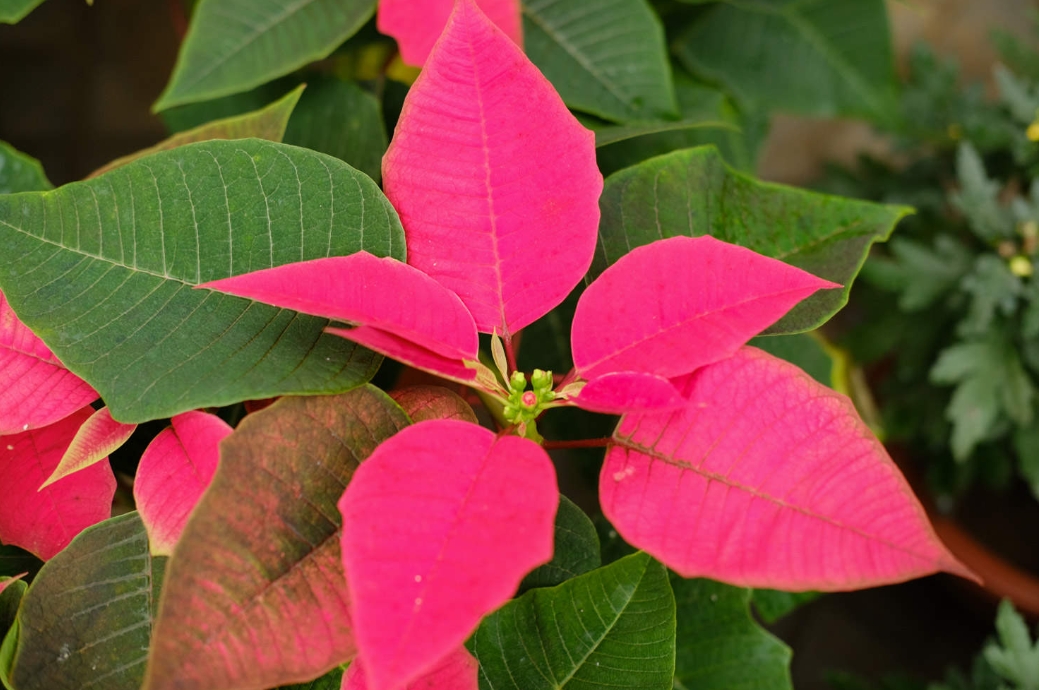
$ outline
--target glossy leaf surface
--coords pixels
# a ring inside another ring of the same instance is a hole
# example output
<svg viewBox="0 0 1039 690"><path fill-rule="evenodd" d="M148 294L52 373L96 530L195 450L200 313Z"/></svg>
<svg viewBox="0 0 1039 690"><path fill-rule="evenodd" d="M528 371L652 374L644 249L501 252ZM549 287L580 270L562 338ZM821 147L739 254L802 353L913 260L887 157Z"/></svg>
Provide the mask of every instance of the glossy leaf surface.
<svg viewBox="0 0 1039 690"><path fill-rule="evenodd" d="M91 416L92 408L86 407L49 426L12 435L0 436L0 484L3 488L4 500L0 502L0 541L23 548L44 560L48 560L61 550L82 530L109 517L116 484L111 468L107 461L100 462L40 490L39 488L55 469L79 428Z"/></svg>
<svg viewBox="0 0 1039 690"><path fill-rule="evenodd" d="M444 30L456 0L380 0L378 10L377 25L380 32L393 37L397 40L401 57L406 64L418 67L424 65L434 45ZM478 7L494 24L519 46L523 45L522 29L519 0L475 0Z"/></svg>
<svg viewBox="0 0 1039 690"><path fill-rule="evenodd" d="M16 433L49 425L82 408L98 398L97 392L80 378L68 371L46 346L17 316L8 303L4 294L0 291L0 435Z"/></svg>
<svg viewBox="0 0 1039 690"><path fill-rule="evenodd" d="M18 616L18 637L10 679L18 690L81 690L98 686L107 690L138 690L143 676L158 595L162 582L165 560L151 557L143 525L136 513L129 513L100 523L85 531L42 568L23 600Z"/></svg>
<svg viewBox="0 0 1039 690"><path fill-rule="evenodd" d="M756 254L751 250L706 236L697 238L675 237L633 249L600 275L581 295L572 324L572 344L575 367L582 376L589 379L615 372L638 372L672 378L728 356L810 294L834 285L782 262Z"/></svg>
<svg viewBox="0 0 1039 690"><path fill-rule="evenodd" d="M305 0L293 3L258 3L253 0L209 0L199 4L181 48L171 80L153 108L156 112L175 105L200 101L247 90L326 56L364 24L374 11L375 0Z"/></svg>
<svg viewBox="0 0 1039 690"><path fill-rule="evenodd" d="M401 690L478 690L477 663L473 656L462 646L451 652L431 669L406 685ZM343 680L342 690L374 690L374 686L369 684L362 663L358 660L351 664Z"/></svg>
<svg viewBox="0 0 1039 690"><path fill-rule="evenodd" d="M618 122L673 118L677 112L663 30L655 13L645 0L529 0L522 5L527 54L557 89L569 107Z"/></svg>
<svg viewBox="0 0 1039 690"><path fill-rule="evenodd" d="M54 187L47 178L39 161L15 149L5 142L0 141L0 194L5 194L29 191L44 191ZM3 22L4 3L11 0L0 0L0 22Z"/></svg>
<svg viewBox="0 0 1039 690"><path fill-rule="evenodd" d="M846 303L849 289L872 244L887 238L898 220L908 213L910 209L833 197L757 181L726 166L714 148L702 147L661 156L611 175L603 192L600 237L590 275L594 278L633 248L667 237L710 235L798 267L814 275L844 286L844 290L826 290L806 299L768 331L777 334L804 331L822 324Z"/></svg>
<svg viewBox="0 0 1039 690"><path fill-rule="evenodd" d="M792 655L790 648L759 625L750 613L751 590L731 586L705 579L684 579L673 575L671 582L677 606L677 632L675 686L699 690L729 690L736 688L751 690L793 690L789 667Z"/></svg>
<svg viewBox="0 0 1039 690"><path fill-rule="evenodd" d="M355 653L354 634L340 555L340 519L335 505L361 460L408 422L392 400L368 385L337 397L283 398L267 409L247 416L222 446L218 471L185 528L171 563L160 609L146 686L150 690L225 690L232 687L264 688L307 681L349 660ZM293 623L301 620L311 621L304 627Z"/></svg>
<svg viewBox="0 0 1039 690"><path fill-rule="evenodd" d="M329 156L258 140L198 142L135 161L94 179L65 186L50 193L0 196L0 245L11 250L0 259L0 288L26 324L42 337L65 365L99 390L117 420L131 422L167 417L186 410L290 393L327 393L350 389L371 377L380 359L340 338L322 333L328 321L208 291L190 289L198 283L312 258L350 254L362 250L404 259L403 235L395 212L370 179Z"/></svg>
<svg viewBox="0 0 1039 690"><path fill-rule="evenodd" d="M172 417L170 427L160 432L142 454L135 478L133 492L135 503L148 532L152 554L167 556L171 554L189 516L212 479L219 461L219 443L232 433L232 428L217 416L199 411L191 411Z"/></svg>
<svg viewBox="0 0 1039 690"><path fill-rule="evenodd" d="M408 95L392 141L383 163L384 188L400 215L407 236L408 262L457 294L472 314L480 331L507 336L539 318L561 301L586 272L594 246L601 178L594 162L594 136L574 120L552 87L515 44L497 30L469 0L457 4L440 43Z"/></svg>
<svg viewBox="0 0 1039 690"><path fill-rule="evenodd" d="M58 465L40 488L43 489L66 476L90 466L107 458L110 453L119 448L128 440L136 428L134 424L123 424L112 419L107 406L96 411L81 425L72 441L61 458Z"/></svg>
<svg viewBox="0 0 1039 690"><path fill-rule="evenodd" d="M307 88L293 112L284 136L285 143L312 149L335 157L349 164L378 182L381 176L381 159L387 148L387 138L380 105L374 96L352 83L333 78L321 78L315 75L308 75Z"/></svg>
<svg viewBox="0 0 1039 690"><path fill-rule="evenodd" d="M534 570L525 577L520 587L521 592L538 587L551 587L600 567L601 557L598 537L594 526L589 517L575 504L565 496L560 495L555 521L552 560Z"/></svg>
<svg viewBox="0 0 1039 690"><path fill-rule="evenodd" d="M568 688L616 687L661 690L671 690L675 661L675 604L665 568L643 553L638 553L549 589L534 589L485 618L468 645L480 664L480 687L486 690L557 690Z"/></svg>
<svg viewBox="0 0 1039 690"><path fill-rule="evenodd" d="M590 411L608 414L623 414L628 412L677 409L684 406L685 400L668 379L657 375L628 371L605 374L595 377L584 386L574 401L577 406Z"/></svg>
<svg viewBox="0 0 1039 690"><path fill-rule="evenodd" d="M276 101L258 110L209 122L183 132L177 133L156 145L121 158L117 159L94 171L88 177L95 177L127 163L160 151L168 150L192 143L217 139L233 139L256 138L274 142L281 142L290 118L303 92L304 86L301 85Z"/></svg>
<svg viewBox="0 0 1039 690"><path fill-rule="evenodd" d="M389 392L390 397L405 411L413 422L441 419L451 419L470 422L476 424L478 420L471 406L457 394L443 386L417 385Z"/></svg>
<svg viewBox="0 0 1039 690"><path fill-rule="evenodd" d="M860 419L848 399L819 384L792 365L748 346L733 356L674 381L689 401L688 408L674 413L625 415L618 426L599 480L604 514L628 542L649 552L685 577L704 576L738 585L791 589L847 590L906 580L942 570L970 576L937 539L923 510L886 451Z"/></svg>
<svg viewBox="0 0 1039 690"><path fill-rule="evenodd" d="M674 49L682 63L694 74L723 85L745 103L761 108L825 116L857 115L884 119L897 110L894 64L884 1L880 0L811 0L804 2L753 0L746 2L722 2L711 8L675 41Z"/></svg>
<svg viewBox="0 0 1039 690"><path fill-rule="evenodd" d="M523 576L552 557L553 521L558 502L554 468L545 451L531 441L515 436L501 436L466 422L442 420L417 423L382 444L358 470L339 504L343 517L343 563L353 600L352 611L361 661L372 686L393 689L417 678L468 637L482 617L513 596Z"/></svg>

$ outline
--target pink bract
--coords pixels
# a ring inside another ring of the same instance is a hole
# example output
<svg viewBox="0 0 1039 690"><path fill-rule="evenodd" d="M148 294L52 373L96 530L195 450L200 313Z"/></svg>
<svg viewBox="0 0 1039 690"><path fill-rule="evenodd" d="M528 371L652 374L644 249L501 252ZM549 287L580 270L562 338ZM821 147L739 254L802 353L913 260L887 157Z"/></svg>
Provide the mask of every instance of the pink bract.
<svg viewBox="0 0 1039 690"><path fill-rule="evenodd" d="M54 471L40 488L44 488L66 476L103 460L112 452L122 446L130 437L136 428L136 424L124 424L113 419L106 406L93 413L79 429Z"/></svg>
<svg viewBox="0 0 1039 690"><path fill-rule="evenodd" d="M687 408L671 413L625 415L616 431L599 480L604 513L625 540L655 556L685 577L709 577L737 585L795 590L846 590L898 582L943 570L970 577L970 573L941 545L907 483L872 432L862 422L848 399L816 382L797 367L754 348L745 347L736 354L674 382L689 401Z"/></svg>
<svg viewBox="0 0 1039 690"><path fill-rule="evenodd" d="M572 350L576 370L587 379L614 372L633 371L673 378L726 357L779 318L797 303L819 289L839 287L792 266L709 236L693 238L674 237L636 248L612 265L581 295L572 324Z"/></svg>
<svg viewBox="0 0 1039 690"><path fill-rule="evenodd" d="M599 216L598 198L604 184L595 160L594 135L576 121L548 81L513 42L497 29L470 0L459 0L439 43L406 99L397 128L383 162L384 190L401 217L407 239L408 262L458 295L474 317L478 331L509 336L557 306L588 270L595 246Z"/></svg>
<svg viewBox="0 0 1039 690"><path fill-rule="evenodd" d="M191 512L210 483L218 465L220 441L232 434L232 428L215 415L196 411L190 411L171 418L172 426L160 432L146 449L141 458L134 486L134 496L139 513L148 533L151 552L155 555L170 555Z"/></svg>
<svg viewBox="0 0 1039 690"><path fill-rule="evenodd" d="M418 68L424 64L446 25L454 5L455 0L380 0L378 7L377 27L380 32L393 37L397 40L402 61ZM519 0L476 0L477 5L491 21L518 45L522 47L522 25Z"/></svg>
<svg viewBox="0 0 1039 690"><path fill-rule="evenodd" d="M16 433L49 425L80 409L99 397L97 392L80 378L68 371L39 338L17 318L4 296L0 292L0 435Z"/></svg>
<svg viewBox="0 0 1039 690"><path fill-rule="evenodd" d="M111 516L111 506L116 486L115 477L107 461L98 462L41 490L39 488L54 470L80 427L94 412L90 407L85 407L48 426L12 435L0 436L0 484L4 496L0 503L0 542L19 546L46 561L58 553L82 530Z"/></svg>
<svg viewBox="0 0 1039 690"><path fill-rule="evenodd" d="M461 421L441 420L416 423L382 443L357 470L338 505L343 516L342 559L352 599L352 615L359 652L370 686L376 690L397 690L429 670L464 642L483 617L512 597L525 573L551 559L558 494L553 465L546 452L534 442L514 436L499 437L482 427Z"/></svg>
<svg viewBox="0 0 1039 690"><path fill-rule="evenodd" d="M590 411L608 414L623 414L631 412L658 411L671 410L684 407L687 402L668 379L654 375L635 372L616 372L597 377L588 382L573 401L577 406Z"/></svg>
<svg viewBox="0 0 1039 690"><path fill-rule="evenodd" d="M478 690L478 665L475 659L464 647L460 647L447 656L433 668L415 679L402 688L402 690ZM369 685L361 660L355 660L350 666L344 676L341 686L342 690L375 690L374 686Z"/></svg>

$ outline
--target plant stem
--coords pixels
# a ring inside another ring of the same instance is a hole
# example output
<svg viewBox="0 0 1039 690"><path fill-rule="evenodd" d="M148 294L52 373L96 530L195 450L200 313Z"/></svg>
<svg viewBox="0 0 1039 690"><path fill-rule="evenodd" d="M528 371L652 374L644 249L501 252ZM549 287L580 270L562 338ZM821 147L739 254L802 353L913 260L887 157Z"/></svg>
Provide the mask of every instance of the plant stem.
<svg viewBox="0 0 1039 690"><path fill-rule="evenodd" d="M542 445L545 450L575 448L585 448L608 447L612 441L612 438L600 438L596 439L586 439L567 441L550 441L546 440Z"/></svg>
<svg viewBox="0 0 1039 690"><path fill-rule="evenodd" d="M504 340L504 346L509 373L517 370L517 364L516 349L514 345L512 334L507 334ZM517 335L517 342L519 333Z"/></svg>

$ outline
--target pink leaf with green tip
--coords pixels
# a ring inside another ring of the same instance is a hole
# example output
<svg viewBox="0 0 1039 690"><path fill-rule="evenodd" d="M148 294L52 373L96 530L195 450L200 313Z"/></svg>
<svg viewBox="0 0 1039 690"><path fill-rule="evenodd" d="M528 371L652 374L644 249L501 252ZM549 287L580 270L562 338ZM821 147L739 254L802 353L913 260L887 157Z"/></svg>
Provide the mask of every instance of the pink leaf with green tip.
<svg viewBox="0 0 1039 690"><path fill-rule="evenodd" d="M0 482L3 498L0 502L0 542L21 547L46 561L61 550L82 530L111 516L111 506L116 486L114 475L108 462L99 462L43 489L38 488L54 470L82 424L90 417L93 411L90 407L85 407L48 426L12 435L0 436Z"/></svg>
<svg viewBox="0 0 1039 690"><path fill-rule="evenodd" d="M572 324L572 349L576 370L588 380L610 372L635 371L672 378L727 357L805 298L820 289L838 286L787 264L705 235L697 238L673 237L634 249L609 268L581 295Z"/></svg>
<svg viewBox="0 0 1039 690"><path fill-rule="evenodd" d="M633 372L616 372L597 377L588 382L573 401L576 406L590 411L611 414L621 414L636 412L672 410L685 406L686 401L668 379L656 375Z"/></svg>
<svg viewBox="0 0 1039 690"><path fill-rule="evenodd" d="M442 37L407 97L391 144L382 162L385 192L400 215L407 239L408 263L426 273L459 296L474 316L478 331L509 336L557 306L588 270L594 250L599 218L598 199L603 183L595 161L594 135L575 120L551 85L515 44L499 31L470 0L459 0Z"/></svg>
<svg viewBox="0 0 1039 690"><path fill-rule="evenodd" d="M473 318L458 297L419 270L391 258L378 258L365 251L350 256L319 259L285 265L203 284L198 288L211 289L326 318L360 324L354 329L330 328L329 332L342 336L414 366L464 380L475 379L476 373L462 362L477 359L478 337Z"/></svg>
<svg viewBox="0 0 1039 690"><path fill-rule="evenodd" d="M558 494L552 462L540 445L516 436L500 437L474 424L452 420L424 421L407 428L383 443L357 471L338 505L343 516L342 560L352 598L352 615L360 656L372 688L388 690L403 686L425 673L469 636L482 617L511 598L526 573L551 559Z"/></svg>
<svg viewBox="0 0 1039 690"><path fill-rule="evenodd" d="M625 415L616 430L599 479L604 514L627 541L648 552L685 577L707 577L742 586L803 590L847 590L903 581L942 570L972 576L941 544L904 478L847 398L816 382L797 367L754 348L745 347L733 356L674 381L689 403L685 409L670 413Z"/></svg>
<svg viewBox="0 0 1039 690"><path fill-rule="evenodd" d="M113 419L107 406L93 413L79 429L54 471L40 488L44 488L68 475L90 466L106 458L110 453L119 448L128 440L136 428L137 424L124 424Z"/></svg>
<svg viewBox="0 0 1039 690"><path fill-rule="evenodd" d="M191 512L210 483L217 468L219 457L219 443L233 432L232 428L217 416L197 411L191 411L172 417L170 428L165 429L156 436L142 455L134 484L134 497L142 520L148 533L150 549L153 555L170 555Z"/></svg>
<svg viewBox="0 0 1039 690"><path fill-rule="evenodd" d="M459 647L451 652L431 669L406 685L402 690L478 690L478 663L465 647ZM375 690L375 686L369 684L361 660L355 660L344 675L341 688L345 690Z"/></svg>
<svg viewBox="0 0 1039 690"><path fill-rule="evenodd" d="M379 31L396 39L403 62L420 68L426 61L434 45L443 31L452 11L454 0L380 0L378 8L377 25ZM519 0L476 0L477 4L487 17L518 45L522 47L522 25Z"/></svg>
<svg viewBox="0 0 1039 690"><path fill-rule="evenodd" d="M23 577L28 574L28 572L25 572L0 580L0 594L9 586Z"/></svg>
<svg viewBox="0 0 1039 690"><path fill-rule="evenodd" d="M0 292L0 435L16 433L49 425L80 409L100 397L94 389L66 369L39 338L17 318L4 296Z"/></svg>

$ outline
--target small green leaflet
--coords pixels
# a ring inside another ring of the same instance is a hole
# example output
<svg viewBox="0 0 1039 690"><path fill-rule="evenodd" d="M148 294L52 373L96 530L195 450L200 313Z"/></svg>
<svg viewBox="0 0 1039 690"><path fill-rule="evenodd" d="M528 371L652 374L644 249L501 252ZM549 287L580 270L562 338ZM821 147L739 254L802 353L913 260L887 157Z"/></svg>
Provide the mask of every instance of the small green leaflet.
<svg viewBox="0 0 1039 690"><path fill-rule="evenodd" d="M253 0L203 0L195 10L188 33L182 45L171 80L152 109L159 112L173 106L215 98L246 90L288 73L308 63L325 57L360 28L374 13L375 0L305 0L293 3L258 3Z"/></svg>
<svg viewBox="0 0 1039 690"><path fill-rule="evenodd" d="M1003 207L999 202L1000 186L998 182L988 178L982 159L977 150L967 141L963 141L957 151L956 167L960 190L951 195L951 203L965 215L972 231L983 241L992 241L1013 236L1014 228L1013 218L1009 209Z"/></svg>
<svg viewBox="0 0 1039 690"><path fill-rule="evenodd" d="M662 27L656 15L644 0L528 0L522 3L525 50L531 59L552 83L569 107L620 123L674 117L677 111ZM604 32L608 32L609 40L603 40Z"/></svg>
<svg viewBox="0 0 1039 690"><path fill-rule="evenodd" d="M9 24L16 24L44 1L42 0L0 0L0 23Z"/></svg>
<svg viewBox="0 0 1039 690"><path fill-rule="evenodd" d="M675 602L665 568L644 553L637 553L552 588L531 590L485 618L467 645L480 664L480 690L558 690L563 688L614 687L671 690L675 660Z"/></svg>
<svg viewBox="0 0 1039 690"><path fill-rule="evenodd" d="M901 237L893 238L888 244L892 258L874 256L863 271L869 270L871 282L888 289L900 292L898 304L901 311L912 312L926 309L955 289L972 265L972 253L951 235L941 234L935 238L933 249L912 239Z"/></svg>
<svg viewBox="0 0 1039 690"><path fill-rule="evenodd" d="M1013 683L1017 690L1039 690L1039 642L1033 644L1024 620L1014 609L1010 601L1004 600L1000 605L996 621L996 625L999 641L990 643L984 650L984 658L1000 676Z"/></svg>
<svg viewBox="0 0 1039 690"><path fill-rule="evenodd" d="M0 141L0 194L35 191L44 191L54 188L47 178L38 160L18 151L5 142Z"/></svg>
<svg viewBox="0 0 1039 690"><path fill-rule="evenodd" d="M202 282L312 258L351 254L363 249L377 255L404 259L404 236L396 212L370 178L329 156L282 144L250 139L195 143L140 159L96 178L49 192L0 196L0 245L10 250L0 257L0 288L20 318L41 337L69 369L96 387L119 422L140 422L203 407L286 394L342 392L369 380L382 358L348 341L322 332L329 321L193 287Z"/></svg>
<svg viewBox="0 0 1039 690"><path fill-rule="evenodd" d="M961 285L964 291L971 295L970 307L957 329L958 333L963 336L982 336L990 331L996 315L1011 316L1016 311L1018 300L1025 290L1020 278L1011 272L1006 262L994 254L984 254L976 258L971 271L961 279Z"/></svg>

